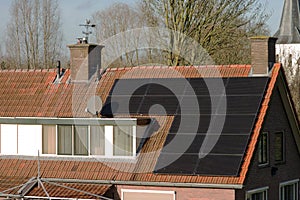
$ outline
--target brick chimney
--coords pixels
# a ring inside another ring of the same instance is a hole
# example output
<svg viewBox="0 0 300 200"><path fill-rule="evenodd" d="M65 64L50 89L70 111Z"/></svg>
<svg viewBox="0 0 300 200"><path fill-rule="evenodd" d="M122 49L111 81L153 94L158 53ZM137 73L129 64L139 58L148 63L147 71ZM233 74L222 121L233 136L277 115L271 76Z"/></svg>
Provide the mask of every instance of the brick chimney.
<svg viewBox="0 0 300 200"><path fill-rule="evenodd" d="M273 66L276 61L276 54L275 47L277 38L264 36L259 36L261 37L252 37L250 38L251 42L251 55L252 75L255 76L264 75L268 75Z"/></svg>
<svg viewBox="0 0 300 200"><path fill-rule="evenodd" d="M101 68L101 51L104 46L94 44L82 43L77 43L79 44L69 45L68 46L70 50L70 57L71 77L71 81L74 82L88 82L95 73L100 73L99 71Z"/></svg>

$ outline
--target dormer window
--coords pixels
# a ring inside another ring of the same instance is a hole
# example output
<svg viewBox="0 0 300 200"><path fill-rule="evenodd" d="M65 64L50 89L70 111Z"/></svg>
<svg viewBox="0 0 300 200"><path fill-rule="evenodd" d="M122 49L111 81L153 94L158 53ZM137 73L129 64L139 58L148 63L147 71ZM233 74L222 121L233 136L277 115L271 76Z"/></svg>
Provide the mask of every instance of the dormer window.
<svg viewBox="0 0 300 200"><path fill-rule="evenodd" d="M99 126L71 125L57 125L57 145L57 151L52 150L47 152L43 150L43 154L48 154L71 156L104 156L108 157L117 156L121 157L126 156L134 156L136 149L136 140L133 134L136 126ZM47 149L48 145L55 143L55 138L53 135L50 142L49 140L43 142L43 149ZM49 125L42 125L45 126L43 134L43 138L49 138L49 134L46 130Z"/></svg>
<svg viewBox="0 0 300 200"><path fill-rule="evenodd" d="M37 156L39 150L42 156L85 157L93 157L95 156L100 158L121 157L135 157L137 146L136 131L137 121L134 119L111 119L107 120L103 119L76 119L76 126L73 119L50 119L41 121L48 121L50 124L34 125L21 125L17 124L1 125L2 131L0 139L2 144L0 148L2 155L22 155ZM56 122L60 122L60 124L53 124Z"/></svg>

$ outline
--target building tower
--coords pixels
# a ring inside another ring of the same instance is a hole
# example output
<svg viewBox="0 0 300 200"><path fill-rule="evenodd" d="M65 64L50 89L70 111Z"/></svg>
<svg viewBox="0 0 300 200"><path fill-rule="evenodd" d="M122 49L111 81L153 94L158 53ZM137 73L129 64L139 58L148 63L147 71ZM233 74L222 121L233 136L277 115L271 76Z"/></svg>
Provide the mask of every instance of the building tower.
<svg viewBox="0 0 300 200"><path fill-rule="evenodd" d="M300 13L299 0L285 0L282 15L281 21L279 29L275 35L278 39L277 41L276 50L277 60L282 63L283 63L284 67L297 67L300 62Z"/></svg>
<svg viewBox="0 0 300 200"><path fill-rule="evenodd" d="M300 107L299 103L300 99L300 13L299 8L300 10L300 5L299 0L285 0L282 14L281 23L279 29L275 35L278 38L276 46L276 53L277 61L283 64L287 78L296 107L298 114L300 113Z"/></svg>

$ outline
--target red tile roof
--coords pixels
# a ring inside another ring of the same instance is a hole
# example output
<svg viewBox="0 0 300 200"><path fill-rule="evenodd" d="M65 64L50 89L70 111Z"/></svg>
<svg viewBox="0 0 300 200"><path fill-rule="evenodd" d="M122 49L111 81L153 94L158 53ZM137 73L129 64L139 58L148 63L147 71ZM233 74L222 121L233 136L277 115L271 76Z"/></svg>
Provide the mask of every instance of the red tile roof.
<svg viewBox="0 0 300 200"><path fill-rule="evenodd" d="M74 198L79 199L77 198L86 199L95 199L100 196L102 196L108 191L111 186L111 185L92 184L72 183L63 183L47 182L49 183L44 182L43 184L50 197L63 198ZM26 196L37 197L47 197L42 187L35 186ZM90 194L94 194L94 195L90 195Z"/></svg>
<svg viewBox="0 0 300 200"><path fill-rule="evenodd" d="M68 81L70 74L70 70L67 70L60 84L53 84L56 75L54 70L24 71L0 71L0 117L91 117L83 111L86 107L86 101L93 95L97 95L101 97L104 102L115 80L122 78L156 78L197 77L245 77L249 76L251 66L247 65L237 66L217 66L195 67L149 67L117 68L107 69L99 83L93 81L89 84L70 84ZM250 164L265 114L280 68L280 64L275 64L267 92L264 99L255 128L253 132L239 176L235 177L227 176L204 176L180 175L152 174L155 164L160 152L155 150L162 148L173 120L174 116L166 116L156 117L158 122L162 125L158 132L146 142L141 153L137 159L137 163L128 163L122 162L108 163L93 161L73 161L41 160L41 174L43 178L58 178L92 180L109 180L155 182L190 183L219 184L243 184ZM2 158L0 164L0 191L25 182L29 179L37 174L37 165L35 160L18 159L12 158ZM7 181L5 180L15 180L15 182Z"/></svg>
<svg viewBox="0 0 300 200"><path fill-rule="evenodd" d="M99 95L104 101L114 82L118 78L164 78L187 77L244 77L248 76L251 68L249 65L242 65L240 66L228 66L184 67L144 67L122 68L109 68L98 83L93 80L88 84L81 83L75 84L69 84L68 80L70 76L70 70L66 70L65 74L59 84L53 84L56 77L56 70L6 70L0 71L0 117L87 117L91 116L85 112L86 103L92 95Z"/></svg>

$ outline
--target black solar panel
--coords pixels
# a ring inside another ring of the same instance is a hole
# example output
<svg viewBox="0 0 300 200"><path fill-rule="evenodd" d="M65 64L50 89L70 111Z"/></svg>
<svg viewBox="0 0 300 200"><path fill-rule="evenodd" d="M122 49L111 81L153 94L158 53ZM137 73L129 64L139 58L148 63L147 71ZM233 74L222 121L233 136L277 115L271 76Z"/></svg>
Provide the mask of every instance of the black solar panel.
<svg viewBox="0 0 300 200"><path fill-rule="evenodd" d="M119 79L114 82L113 88L110 92L110 97L113 93L113 95L132 95L135 91L135 95L145 95L146 91L147 93L147 88L150 80L148 79Z"/></svg>
<svg viewBox="0 0 300 200"><path fill-rule="evenodd" d="M149 96L157 95L161 95L165 96L172 95L180 96L184 94L185 88L188 83L188 80L186 79L178 78L176 79L151 79L151 83L149 83L149 88L146 95Z"/></svg>
<svg viewBox="0 0 300 200"><path fill-rule="evenodd" d="M199 162L198 162L195 170L194 173L201 175L224 176L233 176L237 175L240 169L240 165L243 157L242 155L218 155L210 154L205 157L206 158L199 159Z"/></svg>
<svg viewBox="0 0 300 200"><path fill-rule="evenodd" d="M100 114L108 115L113 114L140 114L147 115L148 113L160 115L174 115L174 119L163 148L156 164L155 173L192 174L215 175L224 175L237 176L248 142L251 133L263 98L268 81L268 77L248 77L246 78L226 78L220 79L216 78L166 79L123 79L116 82ZM199 159L199 152L204 150L208 153L204 158Z"/></svg>
<svg viewBox="0 0 300 200"><path fill-rule="evenodd" d="M261 95L264 90L265 89L268 82L268 78L266 77L241 77L239 78L229 78L226 87L226 94L229 95L236 95L240 96L245 95L251 96L249 95Z"/></svg>
<svg viewBox="0 0 300 200"><path fill-rule="evenodd" d="M194 171L197 165L198 159L198 154L186 154L180 155L182 154L177 154L161 153L159 162L156 164L154 172L159 173L178 174L194 174Z"/></svg>
<svg viewBox="0 0 300 200"><path fill-rule="evenodd" d="M150 111L152 112L152 114L163 115L175 115L179 104L178 99L177 100L176 96L145 96L142 103L139 111L137 112L140 114L148 114L149 112ZM159 105L156 110L156 113L153 113L153 111L149 109L154 108L154 110L155 112L155 106Z"/></svg>

